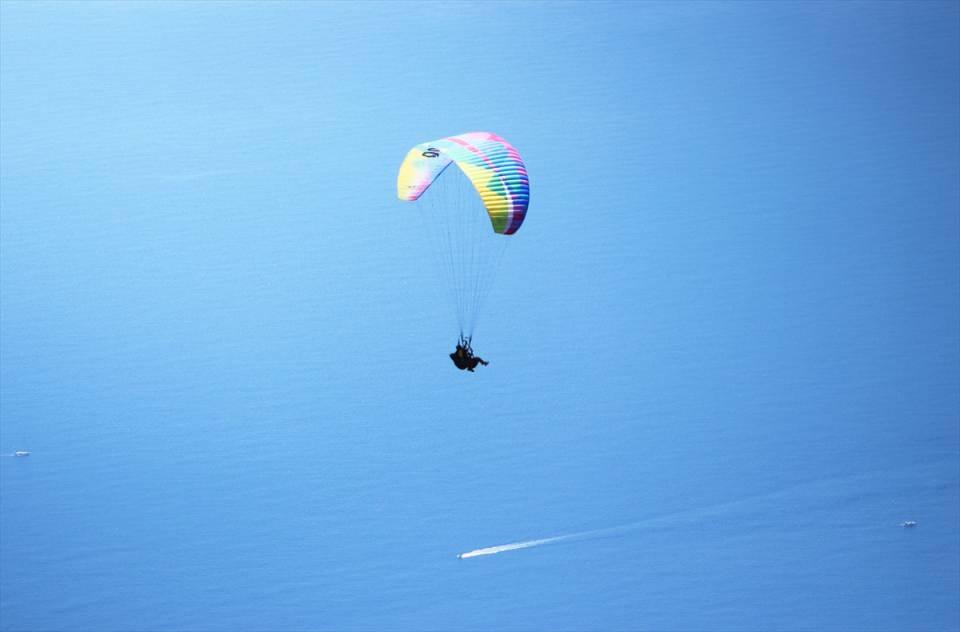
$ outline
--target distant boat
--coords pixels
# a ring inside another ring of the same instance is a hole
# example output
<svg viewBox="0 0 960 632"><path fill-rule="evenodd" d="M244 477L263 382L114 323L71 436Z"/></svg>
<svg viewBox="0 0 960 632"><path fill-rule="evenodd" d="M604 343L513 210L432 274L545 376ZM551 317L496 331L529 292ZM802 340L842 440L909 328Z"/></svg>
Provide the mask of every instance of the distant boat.
<svg viewBox="0 0 960 632"><path fill-rule="evenodd" d="M914 521L906 521L902 523L901 522L901 526L905 528L911 528L917 526L917 523Z"/></svg>
<svg viewBox="0 0 960 632"><path fill-rule="evenodd" d="M13 456L18 457L25 457L30 455L31 453L28 451L15 451L13 455Z"/></svg>

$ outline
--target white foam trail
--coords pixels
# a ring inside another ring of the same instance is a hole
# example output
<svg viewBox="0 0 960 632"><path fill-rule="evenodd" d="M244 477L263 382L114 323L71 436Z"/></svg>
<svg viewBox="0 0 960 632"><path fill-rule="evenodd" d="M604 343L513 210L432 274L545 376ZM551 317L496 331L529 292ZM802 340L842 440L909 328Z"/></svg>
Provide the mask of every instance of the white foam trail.
<svg viewBox="0 0 960 632"><path fill-rule="evenodd" d="M583 540L623 534L637 529L677 523L683 520L692 521L702 520L708 518L736 505L743 504L746 500L738 500L707 507L681 511L661 516L653 517L626 524L567 534L542 539L538 539L487 547L459 554L458 558L463 559L540 546L564 541Z"/></svg>
<svg viewBox="0 0 960 632"><path fill-rule="evenodd" d="M500 545L482 548L459 554L457 558L464 559L509 551L534 547L556 542L573 538L583 534L571 534L547 538Z"/></svg>
<svg viewBox="0 0 960 632"><path fill-rule="evenodd" d="M892 468L837 477L828 477L809 481L766 492L703 507L698 507L653 517L622 525L544 538L486 547L459 554L457 558L464 559L535 547L564 541L581 540L625 534L643 528L677 526L682 523L695 523L719 519L728 520L730 511L747 509L758 502L776 503L792 497L798 512L803 505L816 507L823 504L825 498L839 494L835 488L838 483L843 483L855 490L881 482L886 486L896 483L900 475L907 474L915 479L921 471L928 472L927 477L936 476L943 467L938 464L929 464L925 470L922 466L913 466L906 468Z"/></svg>
<svg viewBox="0 0 960 632"><path fill-rule="evenodd" d="M633 523L628 525L623 525L567 534L551 537L493 546L474 550L456 555L460 559L464 559L529 548L566 541L579 540L617 534L638 526L641 523ZM653 522L651 520L642 522Z"/></svg>

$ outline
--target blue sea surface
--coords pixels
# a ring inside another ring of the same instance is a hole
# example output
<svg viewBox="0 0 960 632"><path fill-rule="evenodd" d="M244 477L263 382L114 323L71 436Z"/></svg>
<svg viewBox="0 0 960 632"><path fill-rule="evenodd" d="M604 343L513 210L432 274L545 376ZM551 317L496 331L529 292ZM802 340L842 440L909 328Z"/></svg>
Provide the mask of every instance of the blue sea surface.
<svg viewBox="0 0 960 632"><path fill-rule="evenodd" d="M590 3L0 2L0 469L0 631L258 631L357 630L958 631L960 622L960 6L956 2ZM473 342L489 365L470 375L450 365L457 323L413 210L396 199L396 170L410 146L472 129L496 131L519 149L531 176L531 206L525 225L510 242ZM465 551L526 542L525 547L458 560Z"/></svg>

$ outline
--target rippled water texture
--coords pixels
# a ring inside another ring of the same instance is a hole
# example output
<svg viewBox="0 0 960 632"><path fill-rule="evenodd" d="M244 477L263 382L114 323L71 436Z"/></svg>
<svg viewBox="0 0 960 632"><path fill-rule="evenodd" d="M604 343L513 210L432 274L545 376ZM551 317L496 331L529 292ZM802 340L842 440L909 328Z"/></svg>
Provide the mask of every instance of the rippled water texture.
<svg viewBox="0 0 960 632"><path fill-rule="evenodd" d="M719 3L35 3L3 1L0 18L0 454L29 449L28 457L0 457L0 631L568 630L941 630L960 630L960 252L958 6L955 2ZM531 204L526 224L510 243L476 331L473 348L492 363L468 375L449 364L458 327L416 212L395 198L396 169L413 144L472 130L494 130L518 148L530 170Z"/></svg>

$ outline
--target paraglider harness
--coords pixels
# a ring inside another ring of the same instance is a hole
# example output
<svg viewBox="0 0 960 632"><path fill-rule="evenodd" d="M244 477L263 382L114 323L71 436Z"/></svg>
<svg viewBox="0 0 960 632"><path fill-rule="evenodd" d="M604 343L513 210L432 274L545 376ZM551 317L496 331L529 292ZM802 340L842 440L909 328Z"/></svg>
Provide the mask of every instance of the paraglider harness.
<svg viewBox="0 0 960 632"><path fill-rule="evenodd" d="M450 354L452 360L458 369L471 371L472 373L478 364L487 365L488 363L482 359L474 355L471 345L472 338L465 336L461 333L455 352Z"/></svg>

